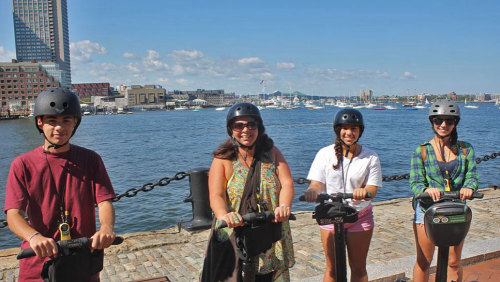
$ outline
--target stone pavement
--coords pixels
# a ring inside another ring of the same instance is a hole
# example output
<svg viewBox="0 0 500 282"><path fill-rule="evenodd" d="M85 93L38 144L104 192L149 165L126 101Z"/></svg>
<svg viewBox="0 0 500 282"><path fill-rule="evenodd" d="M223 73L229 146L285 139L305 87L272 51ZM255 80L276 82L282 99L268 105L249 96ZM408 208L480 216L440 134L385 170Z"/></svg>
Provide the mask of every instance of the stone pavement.
<svg viewBox="0 0 500 282"><path fill-rule="evenodd" d="M172 281L197 281L209 232L208 230L192 233L174 228L162 230L121 235L126 239L123 244L107 248L104 264L104 269L101 273L101 281L131 281L135 280L152 281L167 281L163 277L167 277ZM415 258L411 203L409 198L404 198L374 203L374 212L376 225L368 256L368 273L371 281L394 281L399 278L411 278L413 265ZM462 257L465 264L471 264L500 257L500 218L499 207L500 193L490 188L480 190L485 194L485 198L468 201L473 213L472 224L466 239ZM319 228L311 217L311 212L294 212L298 219L291 222L296 264L291 270L292 281L321 281L324 267L324 256L320 241ZM18 248L0 250L0 281L13 281L17 278L18 264L15 258L19 250Z"/></svg>

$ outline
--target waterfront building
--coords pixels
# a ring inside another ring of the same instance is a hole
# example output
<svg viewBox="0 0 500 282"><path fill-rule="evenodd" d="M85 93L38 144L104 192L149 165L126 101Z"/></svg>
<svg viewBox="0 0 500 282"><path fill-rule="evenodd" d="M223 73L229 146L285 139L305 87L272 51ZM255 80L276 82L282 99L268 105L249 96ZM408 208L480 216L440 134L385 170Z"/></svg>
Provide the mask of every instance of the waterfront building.
<svg viewBox="0 0 500 282"><path fill-rule="evenodd" d="M365 101L363 102L368 102L372 101L373 95L373 91L371 90L361 90L360 93L360 100Z"/></svg>
<svg viewBox="0 0 500 282"><path fill-rule="evenodd" d="M10 63L0 63L0 107L2 112L8 111L21 114L29 114L33 109L34 101L40 92L48 88L61 87L61 83L56 78L60 78L61 72L58 68L57 64L48 62L43 63L29 62L18 62L14 60Z"/></svg>
<svg viewBox="0 0 500 282"><path fill-rule="evenodd" d="M198 89L195 91L187 91L179 90L169 91L167 94L168 97L167 100L171 99L179 101L185 101L202 100L206 101L206 105L213 106L230 106L235 104L235 93L227 93L223 90L212 90Z"/></svg>
<svg viewBox="0 0 500 282"><path fill-rule="evenodd" d="M81 98L89 98L93 96L112 96L114 91L112 87L111 88L109 83L81 83L77 84L72 84L72 91L76 94Z"/></svg>
<svg viewBox="0 0 500 282"><path fill-rule="evenodd" d="M12 0L13 6L13 14L15 38L17 62L28 62L35 60L38 62L51 62L56 63L58 68L61 72L61 85L65 87L71 87L71 75L69 41L67 9L67 5L66 0L38 0L34 1L18 0Z"/></svg>
<svg viewBox="0 0 500 282"><path fill-rule="evenodd" d="M126 96L128 103L128 107L135 107L140 106L148 108L149 107L153 108L158 107L162 108L165 104L165 100L166 90L158 85L147 85L143 86L139 85L132 85L131 87L126 89Z"/></svg>

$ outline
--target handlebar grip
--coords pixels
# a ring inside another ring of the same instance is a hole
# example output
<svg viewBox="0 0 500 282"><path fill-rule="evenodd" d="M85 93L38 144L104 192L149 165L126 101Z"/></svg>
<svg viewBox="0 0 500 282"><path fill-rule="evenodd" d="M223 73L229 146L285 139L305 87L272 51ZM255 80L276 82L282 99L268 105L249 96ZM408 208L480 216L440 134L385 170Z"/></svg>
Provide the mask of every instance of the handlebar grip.
<svg viewBox="0 0 500 282"><path fill-rule="evenodd" d="M455 199L459 199L460 197L460 191L441 191L440 194L441 197L443 197ZM415 199L429 199L431 198L427 192L423 192L415 196ZM482 198L484 197L484 193L474 192L471 197L470 199Z"/></svg>
<svg viewBox="0 0 500 282"><path fill-rule="evenodd" d="M242 216L242 218L244 223L250 223L255 220L256 220L257 217L257 213L249 213ZM269 221L274 219L274 213L270 211L266 211L264 212L266 220L270 220ZM216 229L221 229L227 227L227 223L223 220L220 220L218 224L215 228ZM296 216L292 213L291 212L288 220L296 220Z"/></svg>
<svg viewBox="0 0 500 282"><path fill-rule="evenodd" d="M18 254L16 258L19 260L20 259L22 259L30 257L35 256L35 253L32 248L25 248L27 249L22 249Z"/></svg>
<svg viewBox="0 0 500 282"><path fill-rule="evenodd" d="M58 249L63 248L80 248L84 246L90 246L91 242L91 239L86 237L82 237L76 239L61 241L56 242ZM33 249L31 248L27 248L21 250L16 257L18 260L34 256L36 255ZM120 236L116 236L113 242L112 241L112 245L117 245L121 244L124 240L124 238Z"/></svg>
<svg viewBox="0 0 500 282"><path fill-rule="evenodd" d="M478 198L482 199L484 196L484 194L483 193L475 192L474 192L471 198L472 199Z"/></svg>
<svg viewBox="0 0 500 282"><path fill-rule="evenodd" d="M316 202L320 202L331 199L332 197L336 197L340 196L343 199L352 199L353 197L353 193L346 193L330 194L320 193L322 194L318 194L318 196ZM299 197L299 201L306 201L304 194ZM372 198L372 194L369 192L367 192L366 197L368 199Z"/></svg>

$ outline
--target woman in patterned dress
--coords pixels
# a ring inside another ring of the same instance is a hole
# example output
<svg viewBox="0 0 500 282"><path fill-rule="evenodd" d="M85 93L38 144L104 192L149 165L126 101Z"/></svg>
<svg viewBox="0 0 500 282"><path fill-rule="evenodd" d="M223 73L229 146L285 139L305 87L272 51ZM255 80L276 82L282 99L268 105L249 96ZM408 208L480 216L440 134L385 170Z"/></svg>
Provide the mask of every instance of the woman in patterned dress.
<svg viewBox="0 0 500 282"><path fill-rule="evenodd" d="M273 244L271 248L258 256L258 264L256 281L290 281L288 269L294 265L293 246L288 219L290 215L294 192L293 180L288 164L278 148L274 146L272 139L267 136L260 113L257 107L250 103L237 103L228 112L226 125L229 138L216 149L209 174L209 183L210 205L218 221L224 220L229 227L215 231L218 240L227 240L232 233L234 227L244 226L242 218L238 212L249 169L255 157L261 159L261 167L260 184L258 196L265 204L270 211L274 211L275 217L274 221L282 223L282 238Z"/></svg>

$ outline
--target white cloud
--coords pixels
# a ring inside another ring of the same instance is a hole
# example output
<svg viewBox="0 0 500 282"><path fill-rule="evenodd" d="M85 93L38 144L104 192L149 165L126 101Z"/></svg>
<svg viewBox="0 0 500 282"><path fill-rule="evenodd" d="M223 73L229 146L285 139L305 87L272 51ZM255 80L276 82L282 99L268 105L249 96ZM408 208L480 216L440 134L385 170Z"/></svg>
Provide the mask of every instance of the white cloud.
<svg viewBox="0 0 500 282"><path fill-rule="evenodd" d="M403 73L399 78L402 80L413 80L417 79L417 76L407 71Z"/></svg>
<svg viewBox="0 0 500 282"><path fill-rule="evenodd" d="M185 85L189 84L188 80L187 80L183 78L178 78L180 79L176 79L176 81L178 84Z"/></svg>
<svg viewBox="0 0 500 282"><path fill-rule="evenodd" d="M71 61L78 63L88 63L93 61L91 57L93 53L94 54L106 54L107 52L106 48L98 43L87 40L81 40L83 41L74 42L70 43L70 49Z"/></svg>
<svg viewBox="0 0 500 282"><path fill-rule="evenodd" d="M380 71L376 70L377 71L367 70L341 70L333 69L327 68L329 69L322 69L317 68L313 69L309 69L307 73L314 75L319 76L325 79L336 81L342 80L365 79L373 79L388 78L389 76L387 72Z"/></svg>
<svg viewBox="0 0 500 282"><path fill-rule="evenodd" d="M128 52L123 53L123 57L137 60L133 62L128 64L127 64L126 68L130 71L135 73L148 72L155 72L168 70L169 66L164 60L159 53L155 50L146 50L146 56L140 56L136 54Z"/></svg>
<svg viewBox="0 0 500 282"><path fill-rule="evenodd" d="M295 64L292 62L279 62L275 64L278 69L293 69L295 68Z"/></svg>
<svg viewBox="0 0 500 282"><path fill-rule="evenodd" d="M242 58L238 60L238 63L242 65L249 65L264 64L264 61L257 57L250 57L248 58Z"/></svg>
<svg viewBox="0 0 500 282"><path fill-rule="evenodd" d="M11 51L9 51L5 50L3 46L0 46L0 62L11 62L11 60L16 58L15 52Z"/></svg>
<svg viewBox="0 0 500 282"><path fill-rule="evenodd" d="M135 59L139 59L139 56L133 53L126 52L121 55L125 58Z"/></svg>

